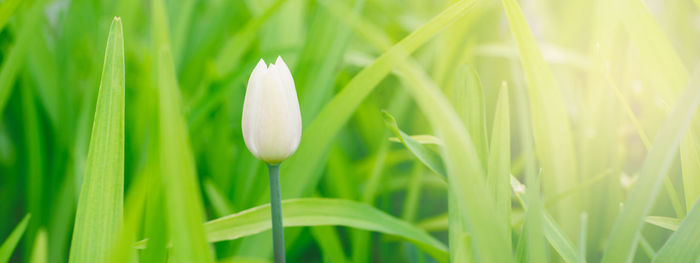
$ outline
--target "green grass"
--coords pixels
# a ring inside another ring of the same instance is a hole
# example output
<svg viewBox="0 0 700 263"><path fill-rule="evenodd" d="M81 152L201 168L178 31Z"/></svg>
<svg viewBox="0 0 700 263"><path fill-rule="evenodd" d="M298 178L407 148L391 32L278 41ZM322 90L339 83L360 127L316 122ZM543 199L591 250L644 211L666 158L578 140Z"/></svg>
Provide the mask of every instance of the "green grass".
<svg viewBox="0 0 700 263"><path fill-rule="evenodd" d="M123 221L124 176L125 106L125 83L124 44L121 18L115 17L111 25L106 49L102 76L98 94L93 125L90 142L78 204L71 245L70 262L103 262L107 260L107 253L113 245L114 237L119 234Z"/></svg>
<svg viewBox="0 0 700 263"><path fill-rule="evenodd" d="M298 151L280 166L287 262L569 262L697 262L700 236L700 116L695 116L700 98L698 69L700 37L700 0L591 0L260 0L176 1L0 0L0 216L0 262L273 262L267 168L246 149L241 132L242 105L250 72L261 58L269 62L281 55L290 67L296 86L303 120L302 138Z"/></svg>

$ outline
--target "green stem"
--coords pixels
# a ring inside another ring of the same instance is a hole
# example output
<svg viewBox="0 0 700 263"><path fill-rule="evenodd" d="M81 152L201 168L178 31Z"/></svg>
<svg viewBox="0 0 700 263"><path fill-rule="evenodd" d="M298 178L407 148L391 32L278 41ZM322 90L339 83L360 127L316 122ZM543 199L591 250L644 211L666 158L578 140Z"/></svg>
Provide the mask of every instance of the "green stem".
<svg viewBox="0 0 700 263"><path fill-rule="evenodd" d="M280 176L279 174L280 164L271 165L273 164L268 164L270 183L270 195L271 207L272 227L273 239L274 259L275 263L285 263L284 230L282 220L281 195Z"/></svg>

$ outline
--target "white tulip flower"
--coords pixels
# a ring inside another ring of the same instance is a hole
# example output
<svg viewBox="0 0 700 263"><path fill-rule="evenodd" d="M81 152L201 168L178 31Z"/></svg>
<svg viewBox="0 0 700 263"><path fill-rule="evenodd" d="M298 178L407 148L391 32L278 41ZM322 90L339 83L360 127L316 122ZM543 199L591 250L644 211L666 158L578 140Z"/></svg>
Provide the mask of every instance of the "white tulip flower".
<svg viewBox="0 0 700 263"><path fill-rule="evenodd" d="M243 108L242 123L242 130L245 143L247 147L253 155L269 164L279 164L295 152L300 142L302 126L300 109L293 78L289 69L282 59L278 57L275 63L267 67L265 61L261 59L251 74L247 87Z"/></svg>

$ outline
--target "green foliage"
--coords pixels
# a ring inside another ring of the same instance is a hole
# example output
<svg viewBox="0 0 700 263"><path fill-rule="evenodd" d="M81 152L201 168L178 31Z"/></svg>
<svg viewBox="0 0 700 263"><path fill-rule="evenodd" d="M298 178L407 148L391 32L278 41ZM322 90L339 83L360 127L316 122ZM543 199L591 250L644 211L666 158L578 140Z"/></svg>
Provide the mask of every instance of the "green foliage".
<svg viewBox="0 0 700 263"><path fill-rule="evenodd" d="M123 213L124 178L125 82L124 44L121 18L115 17L110 28L98 96L90 142L78 204L71 245L70 262L105 262L108 251L113 244L114 236L118 234L122 225Z"/></svg>
<svg viewBox="0 0 700 263"><path fill-rule="evenodd" d="M13 252L23 235L26 229L30 219L32 215L27 214L19 223L14 229L9 236L5 239L0 247L0 262L4 263L8 262Z"/></svg>
<svg viewBox="0 0 700 263"><path fill-rule="evenodd" d="M425 165L438 175L446 177L446 173L440 156L427 148L413 138L409 136L399 129L395 118L387 112L383 112L384 120L387 127L412 154Z"/></svg>
<svg viewBox="0 0 700 263"><path fill-rule="evenodd" d="M211 250L206 242L202 224L204 220L203 210L196 173L195 161L190 150L188 133L184 119L181 114L179 93L169 41L168 17L162 0L152 0L153 36L155 40L154 52L156 77L155 81L158 88L159 136L160 177L165 189L164 193L166 206L169 235L173 240L173 250L172 255L175 261L190 262L213 262Z"/></svg>
<svg viewBox="0 0 700 263"><path fill-rule="evenodd" d="M697 262L698 198L700 194L700 119L697 115L698 80L690 81L689 73L700 60L697 19L700 1L586 0L402 0L245 0L185 1L93 0L0 0L0 210L1 262L272 262L268 178L264 164L249 153L241 133L242 106L250 72L261 58L269 62L281 56L289 66L297 89L303 121L302 142L294 155L280 166L287 262L665 262Z"/></svg>

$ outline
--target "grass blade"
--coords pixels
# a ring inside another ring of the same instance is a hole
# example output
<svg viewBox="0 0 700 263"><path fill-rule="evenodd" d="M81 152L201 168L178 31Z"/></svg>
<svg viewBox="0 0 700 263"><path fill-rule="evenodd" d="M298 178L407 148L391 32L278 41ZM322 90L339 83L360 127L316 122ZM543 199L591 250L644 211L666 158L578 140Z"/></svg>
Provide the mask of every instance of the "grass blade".
<svg viewBox="0 0 700 263"><path fill-rule="evenodd" d="M502 0L512 32L520 53L521 61L528 87L530 101L535 143L535 148L542 171L542 177L544 197L552 196L562 189L567 189L576 183L577 179L576 174L577 173L571 129L569 125L569 121L562 96L553 75L544 59L535 39L521 11L519 6L515 0ZM576 226L578 205L576 199L572 198L557 205L554 211L555 218L560 220L565 233L575 234L579 231Z"/></svg>
<svg viewBox="0 0 700 263"><path fill-rule="evenodd" d="M379 232L400 237L410 241L443 263L447 258L446 247L436 239L419 229L406 222L393 217L377 209L362 203L339 199L304 198L283 201L284 227L305 226L323 226L338 225ZM213 242L236 239L265 231L271 229L270 220L269 205L263 205L228 216L210 221L205 224L208 242Z"/></svg>
<svg viewBox="0 0 700 263"><path fill-rule="evenodd" d="M542 232L549 243L557 252L564 261L568 263L585 262L585 255L578 252L573 244L566 236L550 215L544 210L542 210ZM525 201L527 197L527 194L521 192L522 184L512 176L511 185L518 199L524 207L528 207L528 205Z"/></svg>
<svg viewBox="0 0 700 263"><path fill-rule="evenodd" d="M698 153L698 145L694 136L695 129L691 128L684 138L681 147L681 160L683 187L685 198L686 210L689 212L700 196L700 153Z"/></svg>
<svg viewBox="0 0 700 263"><path fill-rule="evenodd" d="M394 117L384 110L383 114L384 120L387 127L412 154L421 162L437 174L446 179L446 172L441 157L436 152L432 151L418 142L417 141L400 130Z"/></svg>
<svg viewBox="0 0 700 263"><path fill-rule="evenodd" d="M106 257L115 237L119 234L123 218L124 172L124 143L125 82L123 34L121 20L116 16L112 22L106 48L103 70L97 100L95 115L82 185L79 198L69 258L69 262L106 262Z"/></svg>
<svg viewBox="0 0 700 263"><path fill-rule="evenodd" d="M677 231L675 231L658 252L652 262L697 262L700 258L700 229L700 202L697 201L687 216L680 224Z"/></svg>
<svg viewBox="0 0 700 263"><path fill-rule="evenodd" d="M510 240L510 228L508 223L510 218L511 211L510 180L510 152L510 119L509 110L510 112L508 90L505 82L500 90L494 118L488 159L487 182L494 198L495 202L495 208L507 221L503 225Z"/></svg>
<svg viewBox="0 0 700 263"><path fill-rule="evenodd" d="M661 227L672 231L676 231L681 223L681 219L668 217L654 216L648 216L645 220L647 223Z"/></svg>
<svg viewBox="0 0 700 263"><path fill-rule="evenodd" d="M692 119L700 101L700 86L696 83L700 83L700 73L696 75L683 93L672 112L664 123L653 142L642 168L638 179L627 198L622 212L618 217L610 234L602 262L628 262L634 254L641 227L644 219L650 211L663 180L673 161L681 139L684 135Z"/></svg>
<svg viewBox="0 0 700 263"><path fill-rule="evenodd" d="M486 117L485 100L482 85L476 70L472 67L468 65L463 65L457 71L455 83L447 93L450 100L453 106L464 123L474 143L483 167L487 167L488 151L487 144L488 140L486 134Z"/></svg>
<svg viewBox="0 0 700 263"><path fill-rule="evenodd" d="M27 226L32 215L27 214L20 222L11 233L5 240L0 247L0 263L4 263L8 262L12 253L16 247L24 233Z"/></svg>
<svg viewBox="0 0 700 263"><path fill-rule="evenodd" d="M48 262L48 239L46 230L42 228L37 232L37 236L33 245L32 250L31 256L29 262L32 263L44 263Z"/></svg>
<svg viewBox="0 0 700 263"><path fill-rule="evenodd" d="M446 262L448 255L446 246L439 241L422 230L406 222L385 213L373 207L363 203L341 199L313 198L285 199L282 204L284 218L283 222L285 227L315 226L343 226L382 233L403 238L413 243L440 262ZM209 242L216 242L236 239L260 233L271 229L269 203L239 212L235 214L212 220L204 224ZM147 244L148 240L143 240L136 243L136 248L142 248Z"/></svg>
<svg viewBox="0 0 700 263"><path fill-rule="evenodd" d="M206 241L202 224L205 220L201 196L197 179L194 158L190 149L188 133L180 106L180 96L169 41L167 15L162 0L152 0L152 19L155 45L156 69L156 81L158 89L158 95L160 130L160 167L161 181L164 186L165 200L168 217L169 232L173 242L173 257L175 261L190 262L213 262L212 252Z"/></svg>

